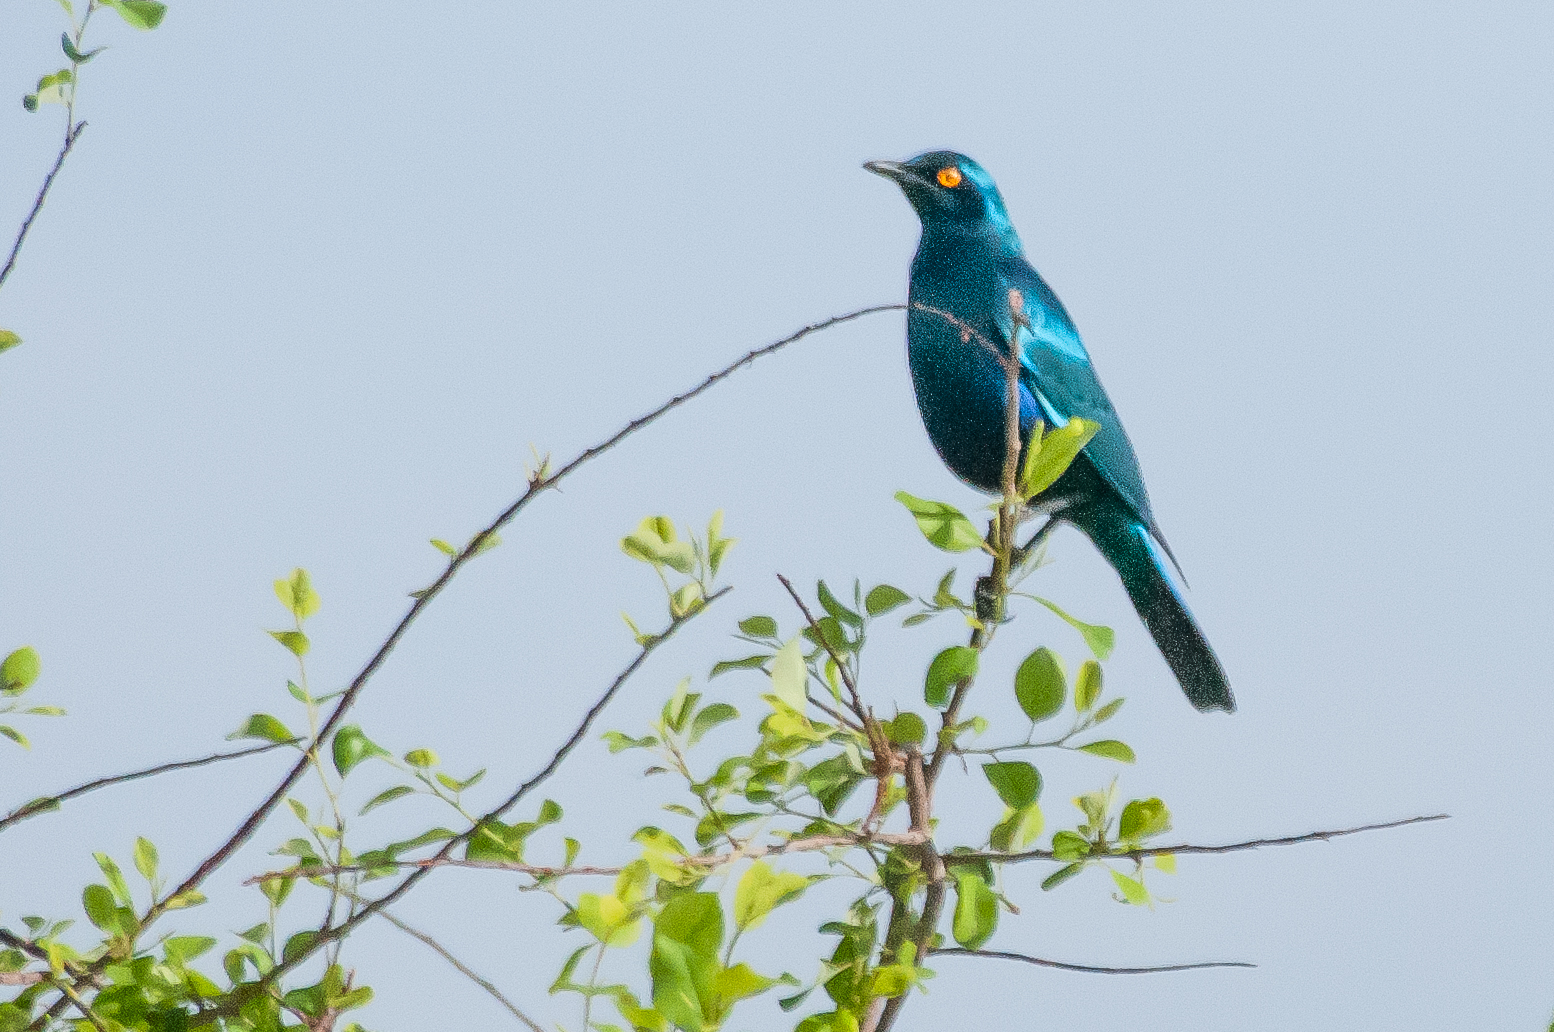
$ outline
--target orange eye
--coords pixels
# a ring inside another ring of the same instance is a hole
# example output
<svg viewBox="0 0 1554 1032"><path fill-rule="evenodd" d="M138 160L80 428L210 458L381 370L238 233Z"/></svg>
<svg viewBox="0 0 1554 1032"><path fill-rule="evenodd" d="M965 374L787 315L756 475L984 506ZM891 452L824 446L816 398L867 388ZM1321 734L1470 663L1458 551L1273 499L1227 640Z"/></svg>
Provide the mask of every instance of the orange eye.
<svg viewBox="0 0 1554 1032"><path fill-rule="evenodd" d="M959 185L962 180L962 174L959 169L953 166L949 166L940 170L937 174L937 180L940 185L946 188L953 188Z"/></svg>

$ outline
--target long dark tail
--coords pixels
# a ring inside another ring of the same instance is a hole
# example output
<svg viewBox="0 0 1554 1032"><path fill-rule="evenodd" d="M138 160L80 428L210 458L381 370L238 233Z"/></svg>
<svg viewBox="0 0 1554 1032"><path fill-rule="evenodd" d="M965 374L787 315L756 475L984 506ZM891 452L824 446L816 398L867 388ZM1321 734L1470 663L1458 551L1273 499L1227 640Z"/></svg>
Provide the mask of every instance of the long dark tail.
<svg viewBox="0 0 1554 1032"><path fill-rule="evenodd" d="M1130 513L1114 505L1091 505L1065 513L1063 517L1087 535L1119 575L1129 597L1191 703L1199 710L1235 711L1234 699L1223 668L1172 579L1165 549L1146 526Z"/></svg>

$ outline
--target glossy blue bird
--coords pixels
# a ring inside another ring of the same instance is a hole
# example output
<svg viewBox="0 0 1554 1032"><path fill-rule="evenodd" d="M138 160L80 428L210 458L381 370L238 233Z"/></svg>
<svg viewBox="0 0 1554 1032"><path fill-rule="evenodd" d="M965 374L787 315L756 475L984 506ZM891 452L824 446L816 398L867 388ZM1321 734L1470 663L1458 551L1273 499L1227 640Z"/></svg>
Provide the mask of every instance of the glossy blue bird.
<svg viewBox="0 0 1554 1032"><path fill-rule="evenodd" d="M1039 419L1050 429L1076 416L1098 423L1100 428L1066 473L1031 502L1034 508L1083 531L1118 574L1128 596L1192 704L1201 710L1235 710L1226 674L1185 601L1175 562L1152 513L1136 455L1073 323L1059 299L1028 261L993 178L973 160L952 151L933 151L904 162L870 161L864 168L897 182L921 219L922 235L911 269L908 323L908 357L919 409L929 437L950 470L976 489L999 494L1006 447L1007 378L994 346L1006 354L1013 336L1020 359L1020 428L1023 441ZM1018 326L1010 313L1010 289L1019 290L1028 326ZM958 325L928 309L950 314L983 338L968 337Z"/></svg>

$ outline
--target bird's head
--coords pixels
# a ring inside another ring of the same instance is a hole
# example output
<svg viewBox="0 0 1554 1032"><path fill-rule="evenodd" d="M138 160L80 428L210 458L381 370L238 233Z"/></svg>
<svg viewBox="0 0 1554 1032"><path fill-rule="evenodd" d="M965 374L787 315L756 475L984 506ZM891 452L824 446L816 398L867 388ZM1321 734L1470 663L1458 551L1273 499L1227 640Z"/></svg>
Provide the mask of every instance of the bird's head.
<svg viewBox="0 0 1554 1032"><path fill-rule="evenodd" d="M869 161L863 168L897 182L916 211L926 230L945 228L990 231L1012 252L1019 253L1021 246L994 180L978 163L962 154L951 151L930 151L903 162Z"/></svg>

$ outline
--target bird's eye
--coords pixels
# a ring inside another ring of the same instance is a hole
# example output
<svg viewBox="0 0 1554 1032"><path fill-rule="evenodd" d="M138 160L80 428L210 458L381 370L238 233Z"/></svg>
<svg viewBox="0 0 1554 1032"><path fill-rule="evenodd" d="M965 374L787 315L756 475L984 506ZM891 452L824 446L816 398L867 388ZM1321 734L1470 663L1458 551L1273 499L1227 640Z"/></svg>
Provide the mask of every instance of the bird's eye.
<svg viewBox="0 0 1554 1032"><path fill-rule="evenodd" d="M953 188L959 185L963 179L962 174L958 168L954 166L949 166L940 170L937 174L937 180L940 185L946 188Z"/></svg>

